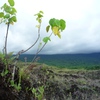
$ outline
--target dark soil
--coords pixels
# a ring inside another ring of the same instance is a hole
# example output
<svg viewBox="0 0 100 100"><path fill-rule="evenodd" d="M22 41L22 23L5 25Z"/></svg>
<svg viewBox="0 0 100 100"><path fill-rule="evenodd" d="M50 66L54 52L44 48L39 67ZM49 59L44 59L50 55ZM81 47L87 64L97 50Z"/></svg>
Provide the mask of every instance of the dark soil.
<svg viewBox="0 0 100 100"><path fill-rule="evenodd" d="M64 69L53 67L48 66L44 65L39 65L33 64L33 65L28 67L24 70L26 75L29 75L29 79L25 78L25 76L22 80L21 85L22 88L20 92L16 91L13 87L11 87L8 81L9 76L10 78L11 73L7 74L7 76L5 77L0 76L0 100L39 100L35 98L34 94L32 94L32 91L28 90L26 92L26 87L30 88L33 87L36 89L38 89L39 86L44 86L44 95L42 100L100 100L100 70L72 70ZM0 62L0 73L1 73L4 66L5 65ZM16 76L16 80L18 78L17 74ZM17 80L16 81L17 83Z"/></svg>

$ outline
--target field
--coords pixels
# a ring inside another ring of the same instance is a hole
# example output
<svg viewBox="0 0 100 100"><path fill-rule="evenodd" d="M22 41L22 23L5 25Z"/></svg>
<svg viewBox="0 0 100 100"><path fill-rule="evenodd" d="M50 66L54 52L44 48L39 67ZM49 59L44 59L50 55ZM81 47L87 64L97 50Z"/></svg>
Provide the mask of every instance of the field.
<svg viewBox="0 0 100 100"><path fill-rule="evenodd" d="M100 100L100 70L96 70L76 69L59 68L54 66L50 66L43 64L35 64L38 66L33 67L33 70L30 70L30 68L27 69L29 69L30 77L31 77L32 85L37 87L39 85L38 82L40 82L40 84L44 84L45 85L44 94L44 100ZM37 84L37 86L35 85Z"/></svg>
<svg viewBox="0 0 100 100"><path fill-rule="evenodd" d="M33 56L31 55L21 55L21 56L17 65L18 69L19 67L19 71L22 75L21 82L21 90L22 91L18 92L8 84L8 86L6 87L7 84L4 82L6 82L3 77L0 76L0 86L1 84L0 91L0 96L1 100L45 100L100 100L100 64L99 60L100 54L92 54L87 55L41 55L37 56L41 59L37 62L32 63L30 61L32 60ZM3 68L3 65L1 61L0 68ZM24 61L24 58L27 57L27 62ZM42 99L38 99L39 95L40 97L42 94ZM8 74L6 79L9 79L9 74ZM18 80L18 75L15 76L17 77L16 79ZM35 89L32 93L32 88ZM42 92L40 91L42 88ZM31 67L30 64L30 62L31 63ZM35 94L34 92L35 90Z"/></svg>
<svg viewBox="0 0 100 100"><path fill-rule="evenodd" d="M79 54L55 55L39 55L40 59L38 62L44 66L45 72L44 74L40 72L39 72L43 77L45 74L46 80L49 84L48 88L45 89L45 96L47 100L100 100L100 60L100 54L98 53L94 53L96 54ZM33 56L27 56L29 61L32 61L29 59ZM41 79L42 78L38 78L39 82ZM32 72L34 73L38 76L34 71ZM24 57L26 56L25 54Z"/></svg>

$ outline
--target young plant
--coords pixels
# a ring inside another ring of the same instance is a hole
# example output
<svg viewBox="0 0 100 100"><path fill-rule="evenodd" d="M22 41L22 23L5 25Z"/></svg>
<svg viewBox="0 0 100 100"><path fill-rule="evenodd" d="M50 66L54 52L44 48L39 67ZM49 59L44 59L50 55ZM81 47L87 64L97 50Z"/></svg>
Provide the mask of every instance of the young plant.
<svg viewBox="0 0 100 100"><path fill-rule="evenodd" d="M51 39L50 38L53 33L55 36L58 36L59 38L61 38L61 32L66 28L66 22L62 19L59 20L59 19L55 19L55 18L53 18L49 20L49 25L46 27L46 32L49 32L50 28L51 28L52 32L49 36L43 38L43 42L45 43L42 45L42 43L40 42L39 46L37 51L35 57L33 58L32 62L34 62L35 61L36 57L41 50L43 49L46 44L48 43L48 41L51 41ZM38 25L38 28L40 30L40 25ZM38 14L35 14L38 15ZM41 21L40 22L38 21L40 23ZM38 18L38 17L37 18ZM42 45L42 46L41 45Z"/></svg>
<svg viewBox="0 0 100 100"><path fill-rule="evenodd" d="M15 80L11 80L10 82L12 87L14 87L15 90L19 92L21 89L21 83L19 82L18 84L13 81Z"/></svg>
<svg viewBox="0 0 100 100"><path fill-rule="evenodd" d="M19 78L18 83L14 83L16 82L12 79L10 80L11 86L15 88L18 92L21 90L21 86L22 76L23 75L21 71L19 71L18 76L19 74L18 80Z"/></svg>
<svg viewBox="0 0 100 100"><path fill-rule="evenodd" d="M14 0L8 0L8 5L6 2L1 8L2 12L0 12L0 18L3 20L0 22L4 22L7 26L6 34L5 41L4 52L7 65L8 68L8 64L7 53L7 42L9 27L11 23L13 26L14 22L17 22L16 14L17 12L15 8L14 9L15 2L14 4Z"/></svg>
<svg viewBox="0 0 100 100"><path fill-rule="evenodd" d="M13 24L18 21L17 20L16 16L17 10L14 8L15 4L14 0L8 0L8 3L5 3L1 8L2 12L1 10L0 15L1 23L5 23L7 26L5 40L5 44L3 50L4 55L1 55L0 53L1 57L0 58L2 58L6 66L6 68L3 68L6 70L2 71L1 75L4 76L8 73L9 66L10 65L8 64L12 62L9 62L10 57L9 59L9 55L7 51L7 45L8 37L9 29L10 25L14 25ZM50 35L43 38L43 44L44 42L43 46L42 43L40 43L35 56L32 61L33 62L35 61L36 57L38 54L44 47L48 42L49 41L51 41L51 37L53 33L54 35L59 37L60 39L61 37L61 32L65 29L66 25L66 22L62 19L58 20L60 19L51 18L49 21L49 25L46 28L46 32L49 32L50 28L52 32L51 34L50 32ZM16 65L18 61L19 56L23 53L27 52L29 50L39 41L40 37L40 32L41 26L43 15L43 11L39 11L36 15L35 13L36 19L37 22L38 20L38 25L36 25L36 26L38 30L38 36L35 42L30 46L26 49L22 48L24 49L19 51L18 52L16 55L15 61L14 63L14 67L12 69L14 70L10 73L12 73L11 84L11 86L15 87L15 89L19 91L21 88L21 77L22 77L20 73L19 77L19 81L17 85L15 82L15 69L19 70L20 69L16 68ZM40 99L39 98L43 98L43 91L44 93L43 87L39 87L38 92L41 94L38 94L38 99L38 100L42 100ZM32 92L34 93L35 89L33 88ZM13 54L12 52L11 55ZM35 97L37 97L36 95Z"/></svg>
<svg viewBox="0 0 100 100"><path fill-rule="evenodd" d="M4 66L5 64L5 68L1 70L3 71L0 73L2 77L7 75L9 71L8 72L6 60L5 57L5 55L0 52L0 61L3 62Z"/></svg>
<svg viewBox="0 0 100 100"><path fill-rule="evenodd" d="M35 100L39 99L37 100L43 100L44 92L44 88L45 87L41 86L39 87L37 88L39 89L32 88L32 92L35 97Z"/></svg>

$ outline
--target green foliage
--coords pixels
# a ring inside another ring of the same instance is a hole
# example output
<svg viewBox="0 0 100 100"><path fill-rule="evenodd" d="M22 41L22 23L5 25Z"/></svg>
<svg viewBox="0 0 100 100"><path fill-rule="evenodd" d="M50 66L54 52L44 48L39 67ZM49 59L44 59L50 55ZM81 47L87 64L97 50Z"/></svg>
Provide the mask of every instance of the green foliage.
<svg viewBox="0 0 100 100"><path fill-rule="evenodd" d="M14 4L14 0L8 0L8 1L10 5L10 6L14 6L15 2Z"/></svg>
<svg viewBox="0 0 100 100"><path fill-rule="evenodd" d="M51 27L58 26L60 25L60 21L57 19L53 18L49 20L49 25L50 23Z"/></svg>
<svg viewBox="0 0 100 100"><path fill-rule="evenodd" d="M0 73L2 77L3 77L7 75L9 71L7 69L7 65L6 61L5 56L4 54L0 52L0 57L1 63L2 61L5 66L6 66L4 70L3 69L1 73Z"/></svg>
<svg viewBox="0 0 100 100"><path fill-rule="evenodd" d="M62 19L60 19L60 28L62 32L66 27L66 22Z"/></svg>
<svg viewBox="0 0 100 100"><path fill-rule="evenodd" d="M50 37L44 37L43 40L43 42L48 43L46 42L51 41Z"/></svg>
<svg viewBox="0 0 100 100"><path fill-rule="evenodd" d="M48 32L51 25L51 28L52 32L60 38L61 38L60 32L61 33L66 27L66 22L62 19L58 20L58 19L53 18L49 20L50 27L49 24L46 28L47 33Z"/></svg>
<svg viewBox="0 0 100 100"><path fill-rule="evenodd" d="M4 17L4 13L2 12L0 12L0 18Z"/></svg>
<svg viewBox="0 0 100 100"><path fill-rule="evenodd" d="M10 72L6 69L2 71L1 76L3 77L5 76Z"/></svg>
<svg viewBox="0 0 100 100"><path fill-rule="evenodd" d="M3 17L6 18L10 18L10 14L7 14Z"/></svg>
<svg viewBox="0 0 100 100"><path fill-rule="evenodd" d="M41 23L41 18L42 18L44 13L42 12L44 11L39 11L38 13L33 16L37 16L36 20L40 23Z"/></svg>
<svg viewBox="0 0 100 100"><path fill-rule="evenodd" d="M12 87L13 87L19 92L21 89L21 83L19 82L18 84L13 82L15 81L13 80L10 81Z"/></svg>
<svg viewBox="0 0 100 100"><path fill-rule="evenodd" d="M11 16L13 17L9 18L9 21L10 23L17 22L16 16Z"/></svg>
<svg viewBox="0 0 100 100"><path fill-rule="evenodd" d="M46 28L46 31L49 32L50 27L49 24Z"/></svg>
<svg viewBox="0 0 100 100"><path fill-rule="evenodd" d="M0 52L0 58L3 63L6 64L5 55L4 54Z"/></svg>
<svg viewBox="0 0 100 100"><path fill-rule="evenodd" d="M43 86L39 86L41 87L38 87L38 89L32 88L32 93L34 94L35 98L35 99L42 100L43 100L44 91L44 87Z"/></svg>
<svg viewBox="0 0 100 100"><path fill-rule="evenodd" d="M14 22L17 22L16 14L17 12L15 8L14 7L14 3L15 5L14 0L8 0L9 6L6 2L1 8L3 11L4 12L0 12L0 18L3 18L3 21L1 22L5 22L6 24L10 23L8 24L14 24Z"/></svg>
<svg viewBox="0 0 100 100"><path fill-rule="evenodd" d="M15 58L14 56L13 58L13 52L9 52L7 55L8 63L12 63ZM6 65L6 61L4 53L3 56L5 58L3 58Z"/></svg>
<svg viewBox="0 0 100 100"><path fill-rule="evenodd" d="M28 80L30 76L28 70L27 72L27 67L25 65L23 68L19 68L19 75L22 79L27 80Z"/></svg>
<svg viewBox="0 0 100 100"><path fill-rule="evenodd" d="M3 80L6 80L7 76L6 79L4 76L5 76L9 73L9 77L10 77L7 81L11 82L9 83L11 84L6 86L10 86L13 87L18 93L22 89L21 84L23 78L29 79L28 78L30 77L28 76L29 72L24 68L25 69L18 69L18 67L16 67L17 60L13 62L14 58L12 55L13 55L13 52L7 53L7 41L9 29L10 24L13 24L18 21L17 20L16 16L17 10L14 8L15 4L14 0L8 0L8 5L7 3L3 3L5 4L1 7L2 12L1 10L0 14L0 18L2 19L1 21L5 23L6 25L7 23L7 28L5 40L5 45L3 49L4 50L4 54L0 53L0 61L1 59L3 63L4 63L6 67L2 70L2 73L0 73L2 77L4 77L5 79ZM61 37L60 32L64 30L65 28L65 21L63 20L59 20L54 18L49 21L49 24L51 24L46 27L46 31L49 32L50 26L51 28L52 32L56 35L60 37ZM38 29L38 37L35 43L31 44L33 45L29 47L29 48L24 51L24 50L18 52L18 54L16 56L17 59L20 55L21 54L29 50L30 49L36 44L40 37L40 29L43 16L43 11L40 11L36 14L35 14L37 22L38 22L38 25L36 26ZM37 89L33 88L31 90L33 94L34 95L36 100L38 99L39 100L43 100L44 90L44 86L39 86ZM50 36L52 35L45 37L43 39L44 44L41 48L42 43L39 44L39 51L38 49L36 54L37 54L44 48L45 44L49 41L51 41ZM15 76L15 72L18 76L18 82L14 81L16 80L14 76ZM10 68L9 65L12 64L12 61L14 65L13 68ZM26 89L30 90L29 87ZM15 71L16 70L18 71ZM17 72L19 73L16 73Z"/></svg>
<svg viewBox="0 0 100 100"><path fill-rule="evenodd" d="M15 90L19 91L18 92L22 89L21 86L22 77L22 73L20 72L19 71L19 75L18 80L19 78L18 85L17 82L16 84L14 80L10 80L11 86L15 88ZM15 73L11 73L13 74ZM25 74L25 73L24 72L24 74ZM12 75L12 76L13 76L14 75Z"/></svg>

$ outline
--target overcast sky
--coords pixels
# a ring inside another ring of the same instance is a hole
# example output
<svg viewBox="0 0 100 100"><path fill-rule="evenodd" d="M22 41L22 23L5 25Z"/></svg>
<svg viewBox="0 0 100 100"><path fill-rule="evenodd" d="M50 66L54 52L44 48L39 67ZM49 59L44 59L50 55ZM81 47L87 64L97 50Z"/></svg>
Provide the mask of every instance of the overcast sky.
<svg viewBox="0 0 100 100"><path fill-rule="evenodd" d="M7 48L8 48L8 52L14 51L16 53L21 50L23 49L24 50L26 49L34 43L37 37L37 28L35 27L37 24L34 14L41 10L44 12L44 16L42 20L41 35L43 38L43 36L47 36L51 33L46 33L45 28L48 24L50 18L64 19L66 22L66 28L61 34L61 39L60 39L56 36L52 35L51 38L51 42L49 42L41 52L43 54L49 54L68 53L85 53L100 52L100 0L15 0L15 7L17 10L17 23L14 23L16 24L10 26L8 39L8 43ZM0 50L1 52L4 45L4 44L6 29L6 25L2 24L0 24ZM26 53L35 53L37 49L39 43L37 43L37 45L35 46L29 51ZM8 1L6 0L0 0L0 6L6 2ZM42 37L40 41L39 39L39 42L42 40Z"/></svg>

